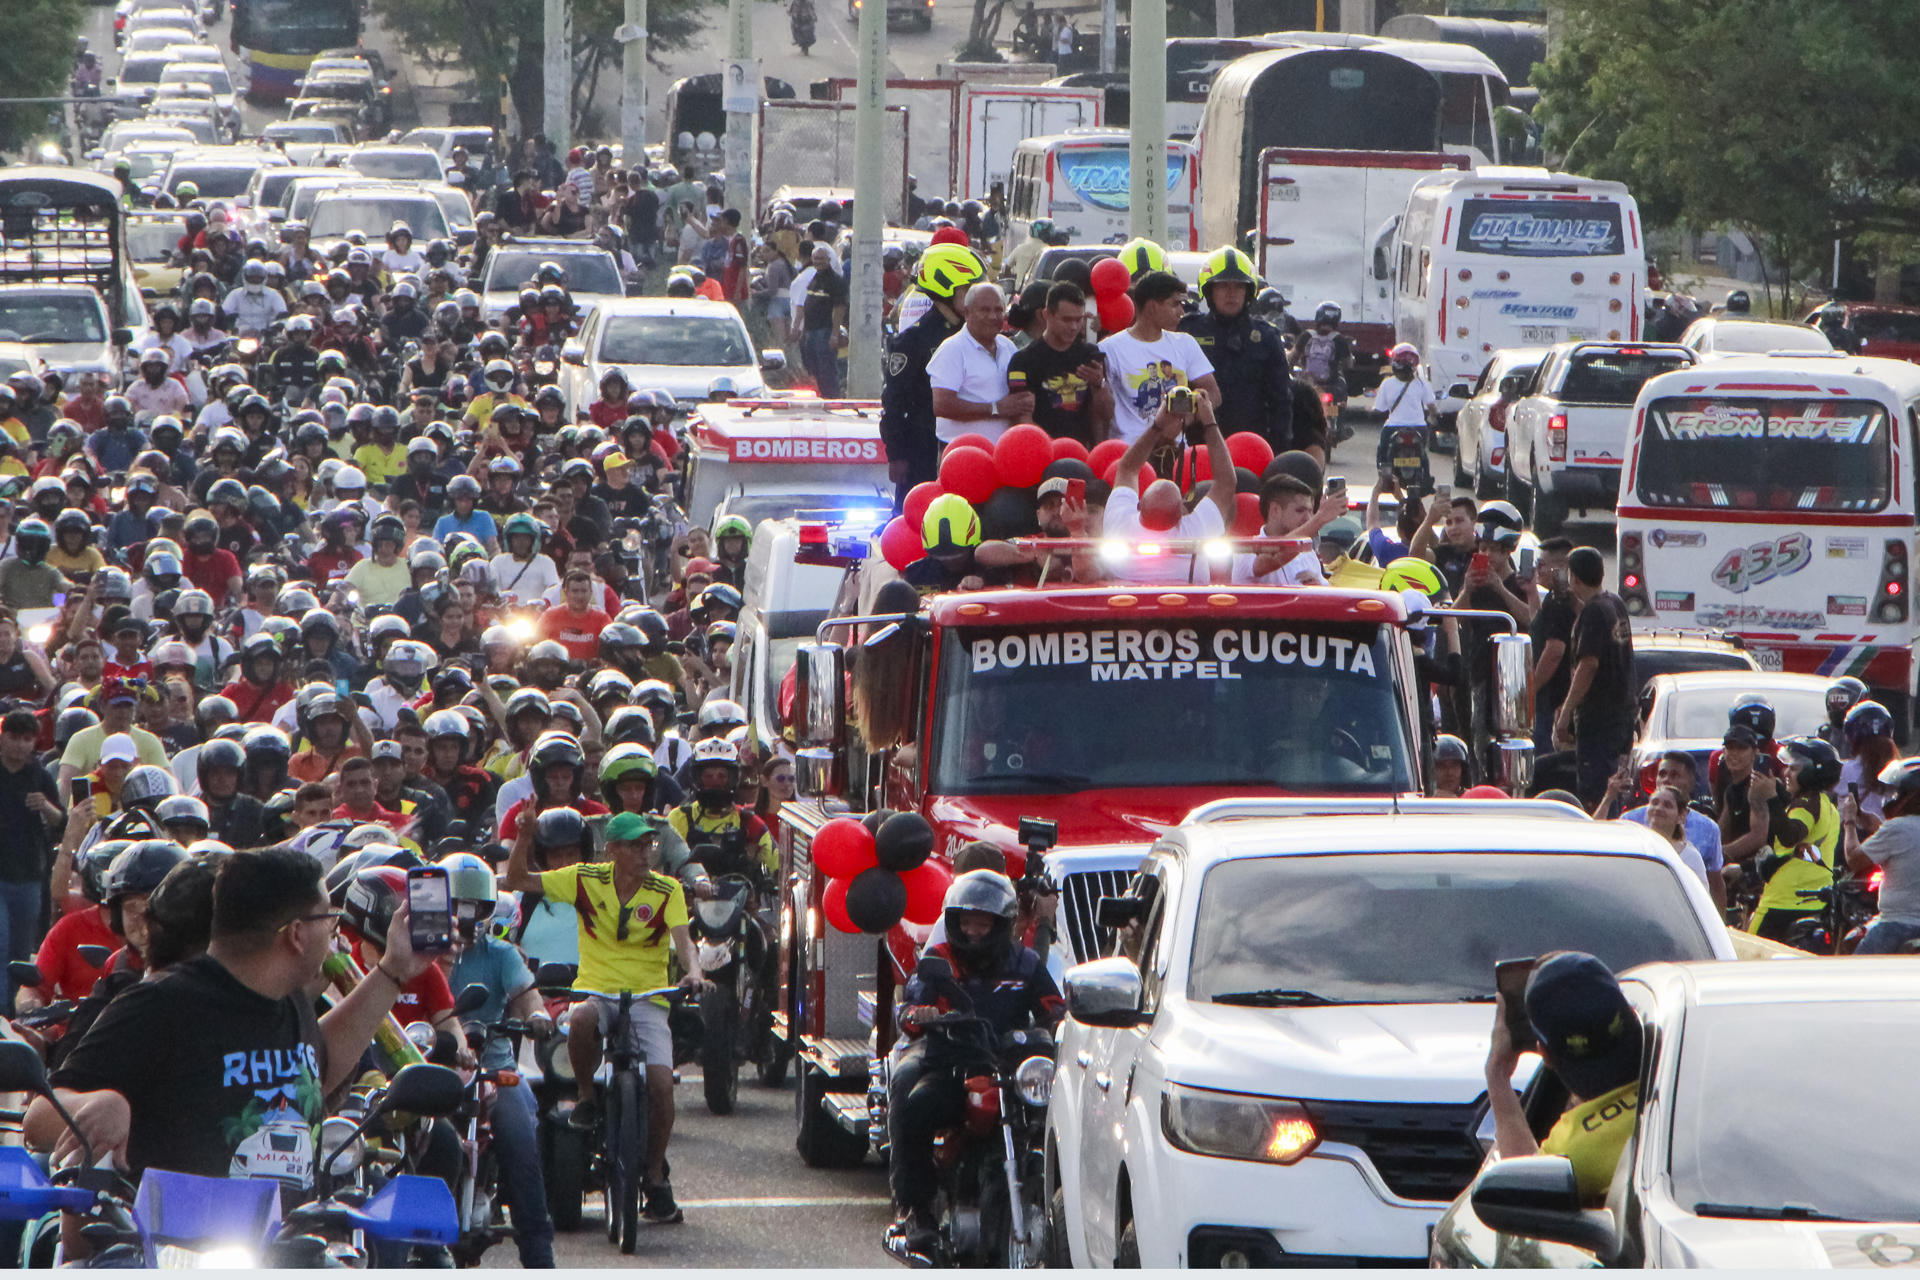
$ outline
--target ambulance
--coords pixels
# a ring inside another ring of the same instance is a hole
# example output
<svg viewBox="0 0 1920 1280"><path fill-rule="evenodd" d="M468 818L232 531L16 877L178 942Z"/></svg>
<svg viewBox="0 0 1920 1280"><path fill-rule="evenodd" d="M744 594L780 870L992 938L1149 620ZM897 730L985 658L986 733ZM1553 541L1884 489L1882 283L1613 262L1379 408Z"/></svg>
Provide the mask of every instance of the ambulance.
<svg viewBox="0 0 1920 1280"><path fill-rule="evenodd" d="M797 398L784 400L743 400L699 405L689 421L685 507L690 525L709 528L724 515L740 515L754 528L763 520L787 518L805 510L831 509L851 513L849 523L871 514L874 528L886 522L895 497L879 432L880 402Z"/></svg>
<svg viewBox="0 0 1920 1280"><path fill-rule="evenodd" d="M1889 359L1798 353L1733 357L1677 370L1646 381L1635 404L1618 493L1620 591L1635 629L1701 627L1738 635L1765 669L1860 678L1895 716L1897 740L1904 740L1912 724L1917 633L1912 605L1920 428L1920 367Z"/></svg>

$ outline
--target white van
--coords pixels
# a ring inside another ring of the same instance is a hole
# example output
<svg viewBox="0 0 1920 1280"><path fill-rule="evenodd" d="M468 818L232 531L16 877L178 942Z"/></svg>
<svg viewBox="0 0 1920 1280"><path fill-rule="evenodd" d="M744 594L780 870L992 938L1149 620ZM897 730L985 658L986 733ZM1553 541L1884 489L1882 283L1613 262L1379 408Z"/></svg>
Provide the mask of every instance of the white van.
<svg viewBox="0 0 1920 1280"><path fill-rule="evenodd" d="M820 623L833 614L835 599L847 575L841 567L796 562L802 519L789 517L764 520L753 530L732 657L731 698L744 708L750 721L769 741L781 737L780 688L792 668L799 643L812 640Z"/></svg>
<svg viewBox="0 0 1920 1280"><path fill-rule="evenodd" d="M1764 669L1861 678L1896 719L1896 740L1904 740L1912 717L1915 643L1920 640L1911 600L1920 420L1920 368L1906 362L1832 354L1731 357L1669 372L1646 381L1637 398L1617 499L1621 595L1636 629L1697 627L1737 634Z"/></svg>
<svg viewBox="0 0 1920 1280"><path fill-rule="evenodd" d="M1624 185L1531 168L1486 167L1467 174L1440 173L1420 180L1410 191L1386 267L1394 274L1394 337L1421 350L1422 370L1448 419L1463 405L1479 372L1496 350L1573 341L1634 341L1640 337L1640 292L1646 276L1645 253L1636 204Z"/></svg>

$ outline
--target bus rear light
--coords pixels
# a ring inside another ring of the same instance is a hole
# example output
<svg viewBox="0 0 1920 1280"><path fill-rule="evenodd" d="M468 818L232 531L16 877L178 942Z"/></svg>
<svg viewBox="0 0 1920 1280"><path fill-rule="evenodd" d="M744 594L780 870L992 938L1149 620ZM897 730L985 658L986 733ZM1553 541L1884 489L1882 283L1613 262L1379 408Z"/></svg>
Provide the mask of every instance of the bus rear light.
<svg viewBox="0 0 1920 1280"><path fill-rule="evenodd" d="M1608 337L1610 341L1616 341L1620 340L1622 336L1619 330L1615 329L1609 331Z"/></svg>
<svg viewBox="0 0 1920 1280"><path fill-rule="evenodd" d="M1557 462L1566 461L1567 443L1567 417L1563 414L1555 414L1550 416L1548 423L1548 444L1549 460Z"/></svg>
<svg viewBox="0 0 1920 1280"><path fill-rule="evenodd" d="M1908 619L1910 610L1907 594L1909 565L1905 541L1898 539L1887 539L1884 545L1883 569L1872 615L1874 621L1887 624L1902 623Z"/></svg>
<svg viewBox="0 0 1920 1280"><path fill-rule="evenodd" d="M1647 617L1653 614L1652 603L1646 585L1642 538L1638 533L1623 533L1619 539L1619 568L1622 597L1630 616Z"/></svg>
<svg viewBox="0 0 1920 1280"><path fill-rule="evenodd" d="M1510 271L1502 270L1497 273L1497 280L1501 282L1506 282L1510 280Z"/></svg>
<svg viewBox="0 0 1920 1280"><path fill-rule="evenodd" d="M1455 305L1457 309L1466 309L1469 305L1469 299L1466 295L1462 295L1456 299Z"/></svg>
<svg viewBox="0 0 1920 1280"><path fill-rule="evenodd" d="M1464 325L1456 328L1456 337L1463 339L1469 337L1469 330Z"/></svg>
<svg viewBox="0 0 1920 1280"><path fill-rule="evenodd" d="M1620 299L1616 298L1609 301L1609 311L1615 313L1619 312L1623 309L1623 305Z"/></svg>
<svg viewBox="0 0 1920 1280"><path fill-rule="evenodd" d="M1472 274L1470 270L1464 268L1459 270L1457 277L1461 282L1469 282L1472 278Z"/></svg>
<svg viewBox="0 0 1920 1280"><path fill-rule="evenodd" d="M1615 272L1610 274L1609 281L1610 285L1619 286L1622 282L1622 277L1620 273Z"/></svg>
<svg viewBox="0 0 1920 1280"><path fill-rule="evenodd" d="M1571 275L1571 282L1575 285L1580 285L1584 283L1584 272L1574 271Z"/></svg>

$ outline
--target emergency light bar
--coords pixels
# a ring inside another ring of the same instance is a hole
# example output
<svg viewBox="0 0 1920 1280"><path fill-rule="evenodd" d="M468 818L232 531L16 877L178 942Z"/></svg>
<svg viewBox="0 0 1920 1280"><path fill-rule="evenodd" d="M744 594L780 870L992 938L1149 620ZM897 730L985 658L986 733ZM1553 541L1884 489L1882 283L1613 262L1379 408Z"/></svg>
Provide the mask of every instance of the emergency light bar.
<svg viewBox="0 0 1920 1280"><path fill-rule="evenodd" d="M1223 536L1209 539L1160 539L1148 537L1132 543L1120 537L1084 538L1014 538L1007 541L1017 549L1037 553L1092 551L1110 565L1118 565L1135 556L1192 555L1205 557L1212 564L1225 565L1234 554L1291 551L1297 554L1313 554L1314 544L1309 539L1260 537L1244 538ZM1052 565L1050 557L1042 561L1041 585L1045 585L1047 569Z"/></svg>
<svg viewBox="0 0 1920 1280"><path fill-rule="evenodd" d="M808 411L831 410L853 411L864 417L870 412L878 412L881 407L881 401L843 399L833 400L813 398L793 398L789 399L769 399L737 400L726 402L732 407L739 409L747 415L767 410L804 410Z"/></svg>

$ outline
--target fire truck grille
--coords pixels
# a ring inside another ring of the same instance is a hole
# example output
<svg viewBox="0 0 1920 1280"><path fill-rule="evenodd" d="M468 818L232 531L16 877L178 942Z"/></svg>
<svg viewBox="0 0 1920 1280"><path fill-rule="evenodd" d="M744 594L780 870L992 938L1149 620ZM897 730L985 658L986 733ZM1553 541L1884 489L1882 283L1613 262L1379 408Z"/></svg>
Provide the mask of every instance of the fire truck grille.
<svg viewBox="0 0 1920 1280"><path fill-rule="evenodd" d="M1111 943L1111 931L1101 929L1097 921L1098 904L1102 897L1123 895L1132 878L1132 872L1121 870L1102 870L1072 873L1062 877L1059 916L1076 963L1104 956Z"/></svg>

